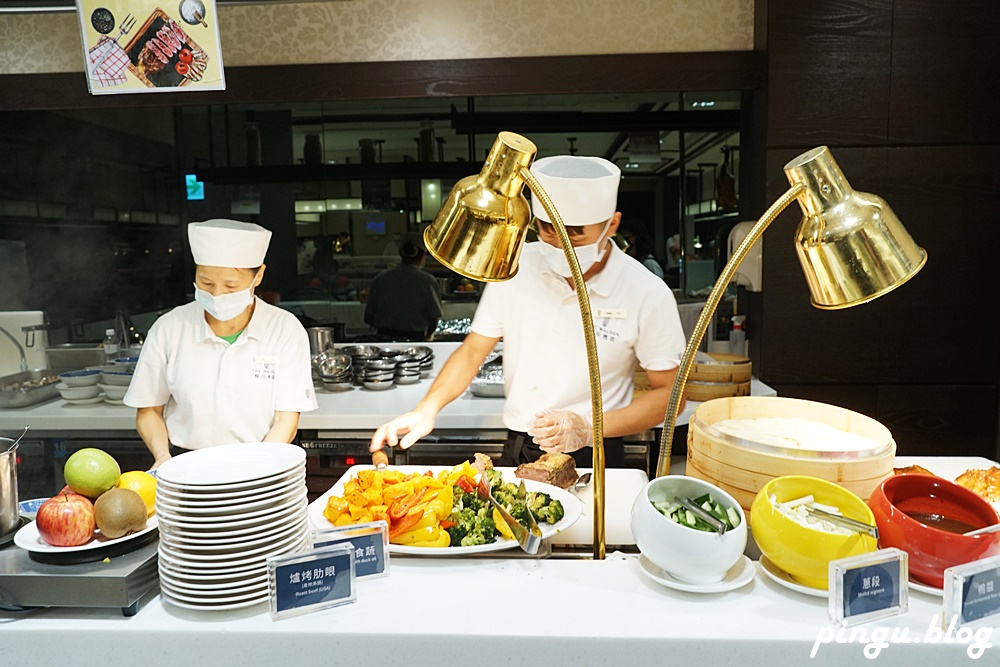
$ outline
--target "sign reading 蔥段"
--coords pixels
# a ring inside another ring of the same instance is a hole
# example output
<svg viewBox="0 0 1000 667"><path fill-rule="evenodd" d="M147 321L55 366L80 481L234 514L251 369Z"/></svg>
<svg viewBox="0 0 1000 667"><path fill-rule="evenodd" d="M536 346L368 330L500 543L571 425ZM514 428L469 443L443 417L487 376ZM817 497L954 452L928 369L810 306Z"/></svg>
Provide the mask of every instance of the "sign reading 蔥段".
<svg viewBox="0 0 1000 667"><path fill-rule="evenodd" d="M982 621L1000 616L1000 555L946 569L944 575L944 602L946 619L956 617L963 624Z"/></svg>
<svg viewBox="0 0 1000 667"><path fill-rule="evenodd" d="M829 580L830 600L829 609L831 620L838 624L846 626L908 612L908 554L898 549L890 548L846 558L830 561Z"/></svg>
<svg viewBox="0 0 1000 667"><path fill-rule="evenodd" d="M225 90L225 81L215 0L182 0L165 4L159 0L76 0L81 29L87 83L92 94L106 94L198 90Z"/></svg>
<svg viewBox="0 0 1000 667"><path fill-rule="evenodd" d="M354 549L347 545L336 545L303 553L297 553L268 559L270 598L270 614L273 620L311 612L356 601Z"/></svg>
<svg viewBox="0 0 1000 667"><path fill-rule="evenodd" d="M384 520L367 523L344 526L313 532L311 536L313 547L317 549L335 544L350 545L354 550L356 569L356 576L360 578L385 576L389 574L388 525Z"/></svg>

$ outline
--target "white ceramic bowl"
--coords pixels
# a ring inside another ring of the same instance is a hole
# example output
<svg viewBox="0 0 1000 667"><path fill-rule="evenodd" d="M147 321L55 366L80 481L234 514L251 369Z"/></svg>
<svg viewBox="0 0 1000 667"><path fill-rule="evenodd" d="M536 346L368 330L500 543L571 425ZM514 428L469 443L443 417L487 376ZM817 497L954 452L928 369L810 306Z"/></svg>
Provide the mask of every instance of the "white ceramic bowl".
<svg viewBox="0 0 1000 667"><path fill-rule="evenodd" d="M57 388L62 398L69 400L78 400L94 398L100 395L101 391L101 387L96 384L88 386L68 386L63 383L58 383Z"/></svg>
<svg viewBox="0 0 1000 667"><path fill-rule="evenodd" d="M96 370L75 370L63 373L58 376L61 382L69 387L79 387L96 386L101 377L101 372Z"/></svg>
<svg viewBox="0 0 1000 667"><path fill-rule="evenodd" d="M631 512L631 529L637 545L644 556L657 566L679 581L695 584L715 583L724 579L728 571L740 561L747 544L747 522L743 510L734 498L714 485L695 478L678 475L669 475L650 480L634 501ZM715 532L704 532L681 525L664 516L652 503L669 503L676 496L696 498L707 493L725 508L734 508L740 516L740 524L722 535Z"/></svg>
<svg viewBox="0 0 1000 667"><path fill-rule="evenodd" d="M107 399L121 401L128 390L128 386L101 384L97 385L104 393Z"/></svg>
<svg viewBox="0 0 1000 667"><path fill-rule="evenodd" d="M103 384L127 387L130 383L132 378L132 372L104 371L101 375Z"/></svg>

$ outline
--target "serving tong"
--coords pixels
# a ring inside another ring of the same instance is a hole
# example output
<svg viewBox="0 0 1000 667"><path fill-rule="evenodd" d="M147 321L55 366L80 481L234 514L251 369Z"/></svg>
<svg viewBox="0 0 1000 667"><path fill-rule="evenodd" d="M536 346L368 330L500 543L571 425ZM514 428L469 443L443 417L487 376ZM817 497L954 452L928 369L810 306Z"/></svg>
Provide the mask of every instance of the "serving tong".
<svg viewBox="0 0 1000 667"><path fill-rule="evenodd" d="M687 510L710 525L717 531L719 535L723 535L729 528L728 524L705 510L691 499L685 497L675 496L674 501Z"/></svg>
<svg viewBox="0 0 1000 667"><path fill-rule="evenodd" d="M869 535L877 540L879 537L879 532L877 526L873 526L864 522L849 518L838 514L834 514L820 509L805 505L807 513L849 530Z"/></svg>
<svg viewBox="0 0 1000 667"><path fill-rule="evenodd" d="M541 546L541 531L529 510L529 514L531 526L527 529L511 516L507 510L493 497L489 485L485 482L485 475L481 475L476 489L479 497L490 502L508 525L522 550L529 554L536 554ZM517 498L523 501L526 497L526 490L523 480L518 488Z"/></svg>

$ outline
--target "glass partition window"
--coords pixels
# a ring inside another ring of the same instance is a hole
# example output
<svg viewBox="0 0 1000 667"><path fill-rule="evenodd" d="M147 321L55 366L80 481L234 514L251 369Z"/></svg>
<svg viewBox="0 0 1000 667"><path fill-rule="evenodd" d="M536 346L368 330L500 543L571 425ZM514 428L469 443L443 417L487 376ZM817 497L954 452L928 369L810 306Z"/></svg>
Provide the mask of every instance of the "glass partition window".
<svg viewBox="0 0 1000 667"><path fill-rule="evenodd" d="M0 295L0 309L45 310L55 341L100 340L102 323L120 310L141 313L164 310L190 299L192 269L184 227L188 221L225 217L257 222L274 231L263 291L274 301L318 300L363 302L369 282L378 272L397 263L400 242L430 222L450 188L461 177L477 172L498 131L509 130L525 135L539 147L538 155L574 154L602 156L623 169L619 206L632 251L657 262L680 300L697 298L718 272L727 227L739 217L740 94L732 92L698 93L665 92L644 94L507 96L247 105L223 105L0 113L0 150L8 157L0 167L6 177L0 193L0 258L0 282L16 286ZM474 304L481 290L429 260L426 269L438 277L445 303ZM315 275L332 267L351 287L332 293Z"/></svg>

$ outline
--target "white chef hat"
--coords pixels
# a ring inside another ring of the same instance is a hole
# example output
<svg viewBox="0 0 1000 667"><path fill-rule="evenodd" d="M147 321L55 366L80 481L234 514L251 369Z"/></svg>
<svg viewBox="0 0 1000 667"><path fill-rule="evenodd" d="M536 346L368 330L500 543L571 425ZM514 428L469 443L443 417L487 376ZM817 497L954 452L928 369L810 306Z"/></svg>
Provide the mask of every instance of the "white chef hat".
<svg viewBox="0 0 1000 667"><path fill-rule="evenodd" d="M605 159L596 157L563 155L544 158L535 161L530 170L553 201L566 226L577 226L605 222L613 216L616 211L618 189L622 172L615 164ZM533 215L542 221L551 222L538 197L532 195L531 202Z"/></svg>
<svg viewBox="0 0 1000 667"><path fill-rule="evenodd" d="M212 266L232 268L257 268L263 264L271 236L271 231L255 224L226 219L213 219L201 222L193 222L188 225L188 236L194 261L198 266Z"/></svg>

